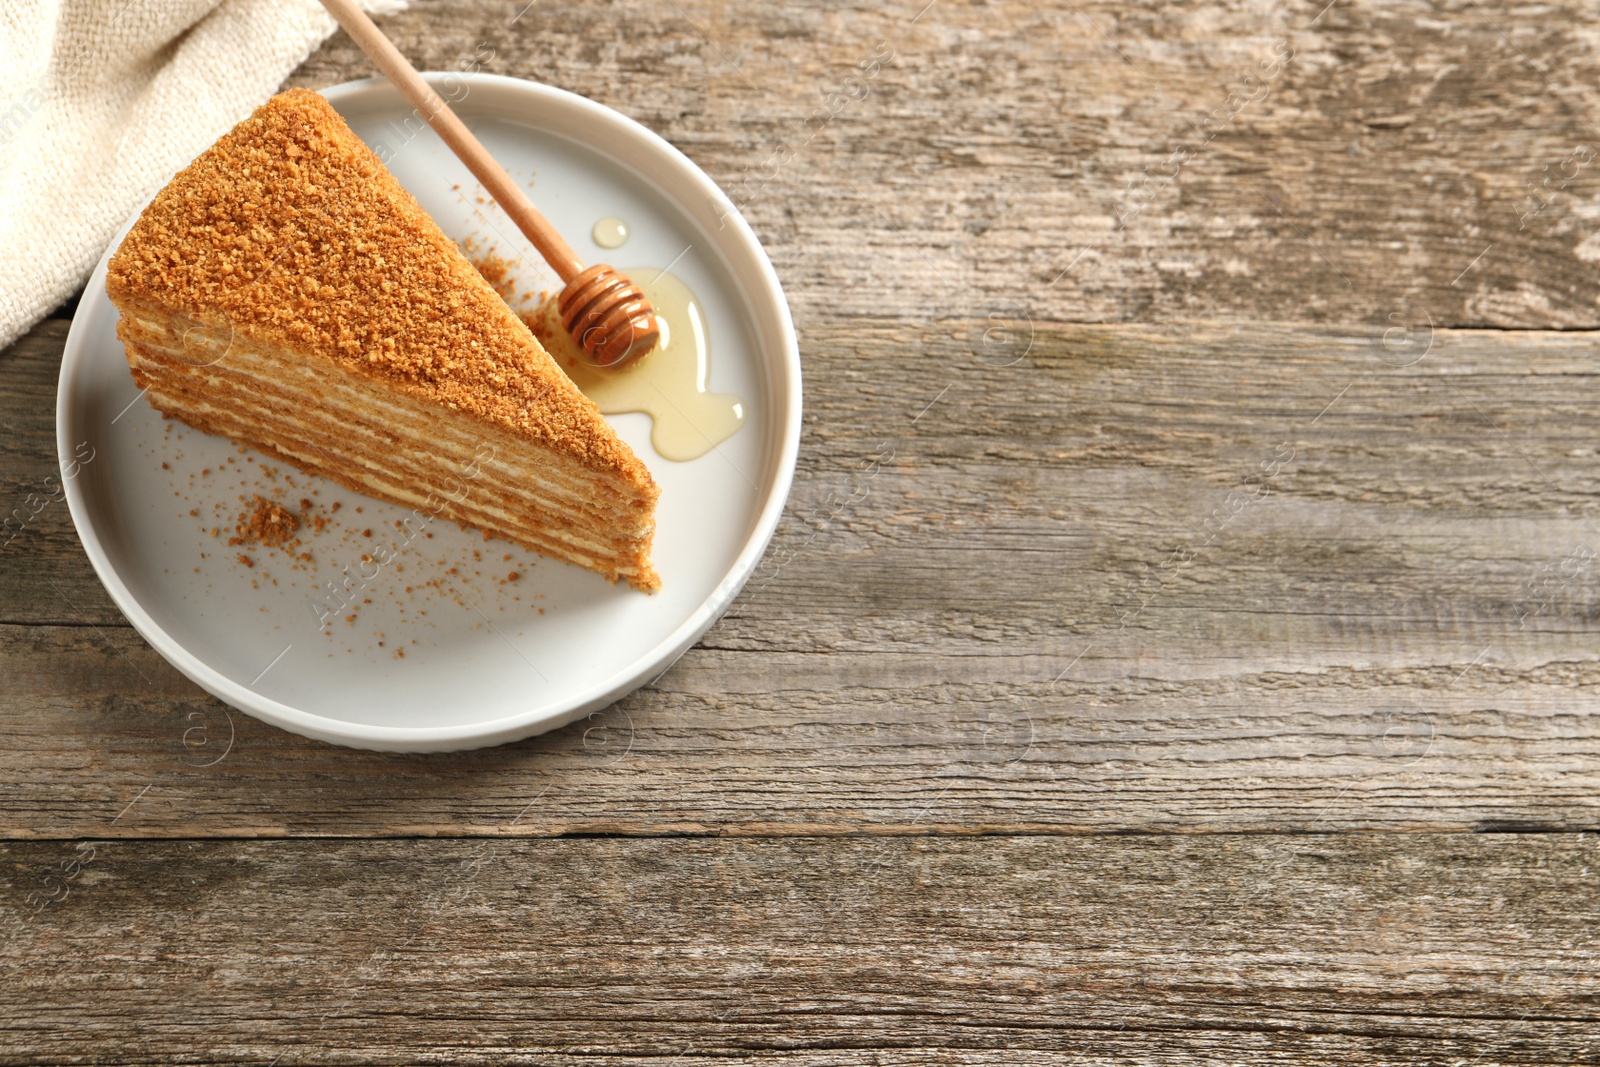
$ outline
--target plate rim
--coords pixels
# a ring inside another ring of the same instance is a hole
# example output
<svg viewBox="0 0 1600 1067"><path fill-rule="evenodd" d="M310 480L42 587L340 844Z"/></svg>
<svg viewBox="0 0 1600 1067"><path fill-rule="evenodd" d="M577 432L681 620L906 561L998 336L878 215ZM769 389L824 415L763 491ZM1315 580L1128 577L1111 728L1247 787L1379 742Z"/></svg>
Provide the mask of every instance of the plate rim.
<svg viewBox="0 0 1600 1067"><path fill-rule="evenodd" d="M764 362L779 374L778 386L787 388L787 403L772 403L779 445L772 467L774 475L749 536L711 593L658 644L609 676L546 708L455 726L383 726L334 719L270 699L228 678L165 631L134 596L106 553L76 478L62 478L69 514L94 571L118 608L153 649L189 679L231 707L296 734L353 748L424 753L468 750L512 742L553 730L601 709L658 679L720 619L753 575L773 537L787 503L797 463L802 416L802 381L798 342L790 307L769 256L736 206L700 167L664 138L622 112L572 92L529 79L483 73L427 71L422 76L436 87L447 79L492 85L584 112L596 122L613 125L671 161L686 179L718 206L760 275L747 288L773 296L780 350L767 353ZM87 312L94 302L84 301L75 312L64 346L55 410L57 461L64 472L72 461L69 401L74 373L84 359ZM383 88L405 103L386 80L374 76L316 90L329 101ZM148 203L146 199L120 228L90 276L86 292L103 289L108 260L124 235ZM665 194L679 211L688 211L681 196Z"/></svg>

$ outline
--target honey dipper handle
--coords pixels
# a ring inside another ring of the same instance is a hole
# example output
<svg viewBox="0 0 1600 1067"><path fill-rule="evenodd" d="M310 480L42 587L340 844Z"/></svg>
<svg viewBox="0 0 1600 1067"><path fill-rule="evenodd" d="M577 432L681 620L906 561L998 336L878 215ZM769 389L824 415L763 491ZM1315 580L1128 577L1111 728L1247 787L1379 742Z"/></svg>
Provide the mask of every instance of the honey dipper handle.
<svg viewBox="0 0 1600 1067"><path fill-rule="evenodd" d="M581 273L585 267L567 243L533 205L522 190L364 12L351 0L320 0L345 31L469 169L565 283Z"/></svg>

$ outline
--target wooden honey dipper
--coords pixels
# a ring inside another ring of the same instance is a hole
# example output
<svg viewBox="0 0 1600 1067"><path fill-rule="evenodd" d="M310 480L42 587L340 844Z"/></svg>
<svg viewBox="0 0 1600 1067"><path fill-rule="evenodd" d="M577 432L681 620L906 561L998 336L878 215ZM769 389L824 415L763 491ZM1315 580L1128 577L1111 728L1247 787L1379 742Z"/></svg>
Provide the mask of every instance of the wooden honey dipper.
<svg viewBox="0 0 1600 1067"><path fill-rule="evenodd" d="M321 0L353 40L476 177L565 283L556 301L560 319L582 354L597 367L616 368L653 350L660 338L654 310L640 288L610 265L598 264L586 268L574 251L442 99L353 0Z"/></svg>

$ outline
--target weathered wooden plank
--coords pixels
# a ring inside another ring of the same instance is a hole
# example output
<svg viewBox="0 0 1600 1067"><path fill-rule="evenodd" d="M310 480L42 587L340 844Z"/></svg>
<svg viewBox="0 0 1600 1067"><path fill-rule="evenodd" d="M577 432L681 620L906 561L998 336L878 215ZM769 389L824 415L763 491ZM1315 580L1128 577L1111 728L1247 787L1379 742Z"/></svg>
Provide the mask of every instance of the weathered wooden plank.
<svg viewBox="0 0 1600 1067"><path fill-rule="evenodd" d="M62 352L70 322L48 318L0 354L0 433L5 437L0 456L0 619L7 621L92 621L122 626L123 619L93 574L72 525L64 498L55 444L55 397Z"/></svg>
<svg viewBox="0 0 1600 1067"><path fill-rule="evenodd" d="M1600 673L1595 644L1594 415L1584 400L1598 385L1581 335L1438 330L1420 361L1361 332L1285 327L1039 327L1026 357L1009 368L985 364L962 339L875 322L815 329L807 442L794 503L765 566L728 617L656 688L621 705L606 730L577 729L501 752L416 760L327 749L233 715L237 747L207 771L229 718L122 627L76 546L63 505L49 508L0 557L0 598L15 626L0 627L0 664L7 679L3 834L14 836L225 834L908 831L1025 827L1053 830L1595 826L1600 767L1591 701ZM0 408L22 443L3 459L7 485L33 485L49 471L49 413L34 398ZM19 396L43 394L50 326L0 359ZM883 356L913 358L914 346L933 369L912 393ZM112 828L105 824L148 784L151 792ZM69 767L83 788L61 788Z"/></svg>
<svg viewBox="0 0 1600 1067"><path fill-rule="evenodd" d="M1536 580L1593 535L1595 412L1587 399L1600 383L1582 334L1440 330L1412 342L1428 354L1407 368L1384 362L1389 350L1365 333L1278 325L1141 327L1037 326L1019 364L993 368L964 346L983 324L908 335L881 321L818 329L809 340L808 415L801 466L790 511L770 559L724 630L782 649L838 640L838 629L811 625L812 607L834 614L827 598L845 596L852 616L867 602L915 621L918 640L932 640L984 608L1035 621L1031 636L1145 626L1152 612L1235 597L1257 611L1272 595L1311 598L1312 615L1368 616L1375 582L1430 627L1463 619L1545 634L1564 613L1587 618L1592 566L1551 590ZM116 615L81 559L64 505L48 505L0 554L0 618L15 622L116 623ZM0 417L18 441L0 460L5 502L21 510L29 493L45 494L55 471L48 390L56 374L46 350L62 327L48 323L0 358L0 371L15 387L0 403ZM794 602L804 605L805 625L781 624ZM920 364L926 370L908 387L902 367ZM1238 581L1217 582L1217 569L1244 571ZM761 596L801 588L815 597ZM762 612L741 632L746 610Z"/></svg>
<svg viewBox="0 0 1600 1067"><path fill-rule="evenodd" d="M1307 837L676 840L36 843L3 845L7 905L42 909L13 915L0 956L9 1007L0 1019L0 1054L14 1062L409 1062L446 1055L467 1062L727 1062L967 1062L1109 1061L1166 1064L1229 1062L1572 1064L1600 1059L1593 838L1584 835Z"/></svg>
<svg viewBox="0 0 1600 1067"><path fill-rule="evenodd" d="M1569 2L1533 7L1470 0L1277 4L1237 0L1132 5L1103 0L1065 5L904 3L752 7L715 0L594 6L550 0L524 14L518 3L483 0L451 5L421 4L382 23L408 53L438 69L480 69L547 81L610 104L650 125L693 157L740 205L773 255L803 328L845 317L887 315L912 323L1025 312L1042 321L1284 320L1391 324L1390 318L1455 326L1600 326L1600 284L1593 270L1599 57L1590 45L1600 21L1594 6ZM290 83L318 87L371 73L342 33L303 64Z"/></svg>
<svg viewBox="0 0 1600 1067"><path fill-rule="evenodd" d="M1518 827L1579 829L1595 825L1600 778L1600 732L1590 711L1600 667L1569 662L1521 672L1481 663L1405 669L1235 670L1177 679L1084 660L1063 685L1039 677L1046 665L1029 658L693 650L661 682L584 723L520 745L447 756L391 756L343 750L283 734L200 696L125 628L0 628L0 653L13 687L0 714L7 772L0 781L0 833L10 837L96 836L113 837L418 835L968 833L1007 828L1044 832Z"/></svg>

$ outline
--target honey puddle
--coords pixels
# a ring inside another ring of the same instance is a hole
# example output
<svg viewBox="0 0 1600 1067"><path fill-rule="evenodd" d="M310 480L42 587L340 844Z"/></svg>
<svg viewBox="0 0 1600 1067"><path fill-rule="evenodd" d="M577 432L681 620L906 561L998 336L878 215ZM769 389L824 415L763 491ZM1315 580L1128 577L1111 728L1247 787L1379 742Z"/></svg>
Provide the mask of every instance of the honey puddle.
<svg viewBox="0 0 1600 1067"><path fill-rule="evenodd" d="M737 432L747 418L744 403L738 396L708 391L710 344L704 314L692 290L679 277L654 267L627 267L621 272L638 284L656 311L662 339L656 349L618 371L593 368L578 358L576 347L557 318L554 297L525 319L537 337L578 386L605 415L644 411L653 419L651 445L666 460L685 462L701 457Z"/></svg>

